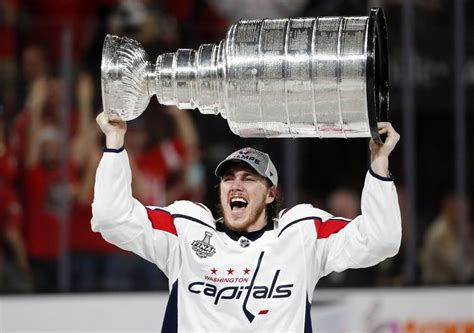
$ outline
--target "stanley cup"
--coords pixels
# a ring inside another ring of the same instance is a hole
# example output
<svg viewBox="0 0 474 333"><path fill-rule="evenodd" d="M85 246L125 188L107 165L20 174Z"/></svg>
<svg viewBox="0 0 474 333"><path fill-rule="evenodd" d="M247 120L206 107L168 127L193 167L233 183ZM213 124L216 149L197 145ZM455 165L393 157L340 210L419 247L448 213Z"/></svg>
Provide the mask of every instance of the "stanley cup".
<svg viewBox="0 0 474 333"><path fill-rule="evenodd" d="M131 120L139 116L145 109L151 97L156 93L159 103L166 105L174 105L182 109L199 109L202 114L219 114L227 120L232 132L242 137L304 137L337 138L371 137L380 142L377 126L377 121L386 121L388 114L388 76L387 35L384 15L381 9L372 9L369 16L353 17L329 17L255 20L238 22L230 28L225 39L217 44L203 44L195 51L191 49L179 49L174 53L166 53L158 56L155 64L151 63L146 53L139 43L129 38L108 35L104 43L101 68L101 76L103 107L110 120Z"/></svg>

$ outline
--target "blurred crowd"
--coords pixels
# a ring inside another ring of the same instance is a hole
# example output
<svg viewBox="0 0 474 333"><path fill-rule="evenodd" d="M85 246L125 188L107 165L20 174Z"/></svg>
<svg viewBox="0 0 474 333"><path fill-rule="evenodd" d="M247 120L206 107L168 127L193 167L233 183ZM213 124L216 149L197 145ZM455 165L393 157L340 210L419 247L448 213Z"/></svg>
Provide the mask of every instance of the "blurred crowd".
<svg viewBox="0 0 474 333"><path fill-rule="evenodd" d="M177 45L179 38L179 24L187 20L180 7L187 5L185 0L164 7L153 1L99 1L92 3L81 1L36 1L2 0L0 4L0 65L2 72L0 91L0 227L1 233L0 260L0 292L105 291L167 289L167 281L156 267L105 242L100 235L91 231L90 224L95 172L102 153L103 142L94 118L100 111L99 79L100 47L105 31L122 35L127 34L162 52L167 47ZM134 175L133 184L134 196L145 204L163 206L180 199L203 201L204 175L200 161L199 138L194 124L188 113L172 107L161 107L155 104L151 105L160 121L160 131L144 117L129 122L126 143ZM61 281L62 271L67 266L68 282ZM64 73L64 62L68 63L68 75Z"/></svg>
<svg viewBox="0 0 474 333"><path fill-rule="evenodd" d="M330 13L341 1L323 2L305 0L291 1L258 1L259 6L249 6L255 1L173 0L97 0L93 2L74 0L0 0L0 284L0 292L111 291L168 289L166 278L156 267L107 243L90 229L91 209L95 172L102 153L103 141L94 118L101 110L100 81L100 64L102 43L106 33L135 38L153 56L182 47L194 48L204 42L216 42L223 38L230 24L239 18L276 17L294 16L320 9ZM203 162L203 143L212 133L200 130L189 112L161 106L152 100L145 114L129 123L125 146L129 153L134 176L132 185L134 196L145 204L163 206L180 199L206 202L206 189L210 188ZM474 255L472 230L466 230L470 240L462 250L456 229L455 198L448 194L440 205L438 216L429 227L417 254L419 283L434 284L455 284L460 258L464 256L464 272L471 283L474 278ZM328 286L404 285L403 248L398 256L374 268L335 274L321 283ZM360 213L358 193L347 187L331 192L324 202L312 202L336 215L352 218ZM345 6L356 6L353 0Z"/></svg>

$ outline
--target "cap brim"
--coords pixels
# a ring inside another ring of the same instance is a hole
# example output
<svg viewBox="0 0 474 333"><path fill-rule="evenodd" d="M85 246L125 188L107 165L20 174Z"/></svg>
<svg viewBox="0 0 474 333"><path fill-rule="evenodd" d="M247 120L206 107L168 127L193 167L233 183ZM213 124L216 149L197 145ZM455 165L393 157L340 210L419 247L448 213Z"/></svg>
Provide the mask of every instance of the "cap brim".
<svg viewBox="0 0 474 333"><path fill-rule="evenodd" d="M242 163L244 163L248 165L260 175L266 178L267 178L266 175L262 175L252 164L245 160L239 159L227 159L219 163L215 170L215 175L218 177L222 177L226 170L229 169L231 164Z"/></svg>

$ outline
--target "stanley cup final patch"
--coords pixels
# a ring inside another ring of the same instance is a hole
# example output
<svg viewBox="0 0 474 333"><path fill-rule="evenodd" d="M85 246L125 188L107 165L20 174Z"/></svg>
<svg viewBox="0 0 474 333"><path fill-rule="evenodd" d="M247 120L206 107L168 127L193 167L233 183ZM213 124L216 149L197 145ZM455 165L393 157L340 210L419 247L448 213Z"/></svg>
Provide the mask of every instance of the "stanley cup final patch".
<svg viewBox="0 0 474 333"><path fill-rule="evenodd" d="M216 253L215 247L214 246L210 244L210 240L213 235L211 232L206 231L205 234L204 238L201 240L194 240L191 245L192 245L192 248L196 253L199 258L206 258L212 256Z"/></svg>

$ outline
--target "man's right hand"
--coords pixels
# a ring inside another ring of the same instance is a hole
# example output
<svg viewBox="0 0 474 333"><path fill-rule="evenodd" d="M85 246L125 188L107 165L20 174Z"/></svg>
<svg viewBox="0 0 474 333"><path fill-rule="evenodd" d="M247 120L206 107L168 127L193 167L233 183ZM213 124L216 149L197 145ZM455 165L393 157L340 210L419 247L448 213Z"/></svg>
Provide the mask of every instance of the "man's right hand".
<svg viewBox="0 0 474 333"><path fill-rule="evenodd" d="M125 121L109 121L107 116L105 112L101 112L96 118L96 120L100 128L106 137L106 147L110 149L121 149L124 145L124 139L127 128L127 125Z"/></svg>

